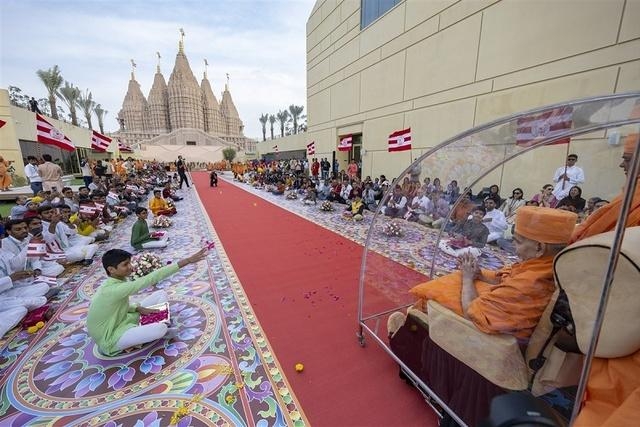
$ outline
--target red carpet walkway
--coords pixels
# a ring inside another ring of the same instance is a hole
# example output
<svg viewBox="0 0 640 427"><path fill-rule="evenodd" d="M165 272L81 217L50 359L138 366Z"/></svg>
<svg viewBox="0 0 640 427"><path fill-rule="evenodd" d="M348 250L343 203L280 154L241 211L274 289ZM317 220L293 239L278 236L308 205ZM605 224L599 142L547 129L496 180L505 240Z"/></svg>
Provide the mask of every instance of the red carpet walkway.
<svg viewBox="0 0 640 427"><path fill-rule="evenodd" d="M204 205L282 367L312 426L380 426L437 425L435 416L415 391L398 378L397 368L390 357L369 338L366 349L359 346L355 335L357 328L357 290L362 247L344 238L265 201L221 180L220 188L209 188L207 174L194 172L193 177ZM305 365L304 373L295 374L294 365L299 362Z"/></svg>

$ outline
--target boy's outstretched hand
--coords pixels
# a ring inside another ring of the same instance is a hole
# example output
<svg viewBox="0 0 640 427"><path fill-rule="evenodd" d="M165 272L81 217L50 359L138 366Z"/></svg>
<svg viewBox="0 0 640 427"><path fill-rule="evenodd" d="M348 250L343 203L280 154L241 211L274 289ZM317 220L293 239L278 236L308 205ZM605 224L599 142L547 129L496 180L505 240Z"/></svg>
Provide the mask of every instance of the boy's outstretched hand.
<svg viewBox="0 0 640 427"><path fill-rule="evenodd" d="M178 262L178 266L181 268L189 264L195 263L205 258L208 251L206 247L199 250L199 251L192 255Z"/></svg>

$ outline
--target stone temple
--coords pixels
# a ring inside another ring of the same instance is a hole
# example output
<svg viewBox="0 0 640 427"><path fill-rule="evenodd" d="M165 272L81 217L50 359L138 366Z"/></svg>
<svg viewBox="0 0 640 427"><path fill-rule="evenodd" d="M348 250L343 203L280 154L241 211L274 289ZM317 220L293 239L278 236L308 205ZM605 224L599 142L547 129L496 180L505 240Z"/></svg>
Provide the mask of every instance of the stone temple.
<svg viewBox="0 0 640 427"><path fill-rule="evenodd" d="M179 154L191 161L216 161L222 159L222 149L229 147L235 148L240 157L255 152L255 141L245 137L243 131L244 126L232 99L227 82L219 103L205 72L199 85L184 52L184 43L181 39L173 70L167 84L158 64L149 96L145 98L133 70L118 118L120 129L112 135L125 143L135 147L143 159L171 160Z"/></svg>

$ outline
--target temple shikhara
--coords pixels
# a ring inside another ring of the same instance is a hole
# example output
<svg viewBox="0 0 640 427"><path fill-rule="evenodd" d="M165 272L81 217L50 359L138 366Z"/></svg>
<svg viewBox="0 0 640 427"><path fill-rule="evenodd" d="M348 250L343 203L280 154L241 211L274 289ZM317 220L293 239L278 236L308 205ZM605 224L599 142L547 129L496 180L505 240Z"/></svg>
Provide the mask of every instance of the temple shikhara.
<svg viewBox="0 0 640 427"><path fill-rule="evenodd" d="M240 155L254 152L256 142L244 136L244 127L230 93L228 75L220 102L216 97L207 76L206 68L208 64L205 59L205 70L200 85L192 71L184 51L184 31L182 35L176 57L175 64L167 83L160 69L160 54L157 52L158 62L152 86L146 99L134 72L136 65L133 59L131 77L118 118L120 129L112 135L125 143L140 148L139 153L145 158L163 159L167 150L173 158L179 153L189 160L200 161L214 161L222 158L222 149L229 147L235 148Z"/></svg>

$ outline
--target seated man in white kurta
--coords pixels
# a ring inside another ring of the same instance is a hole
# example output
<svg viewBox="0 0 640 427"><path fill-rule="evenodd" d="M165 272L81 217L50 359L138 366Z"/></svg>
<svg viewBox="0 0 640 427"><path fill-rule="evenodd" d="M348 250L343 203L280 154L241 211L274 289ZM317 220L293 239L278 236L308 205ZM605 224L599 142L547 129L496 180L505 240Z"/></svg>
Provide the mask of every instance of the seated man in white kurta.
<svg viewBox="0 0 640 427"><path fill-rule="evenodd" d="M489 229L489 235L487 239L487 243L493 242L504 236L504 232L507 230L508 226L504 213L496 208L496 204L494 200L490 198L485 198L484 203L486 211L483 221L484 225Z"/></svg>
<svg viewBox="0 0 640 427"><path fill-rule="evenodd" d="M11 267L13 272L28 271L36 275L42 274L46 276L55 277L61 274L64 270L63 266L53 261L43 261L38 258L27 257L28 244L34 236L29 235L28 223L32 225L32 229L36 240L42 236L42 226L39 218L33 217L26 220L11 220L6 225L6 231L10 235L2 240L2 247L1 251L7 253Z"/></svg>
<svg viewBox="0 0 640 427"><path fill-rule="evenodd" d="M16 286L10 276L3 275L2 268L7 266L0 258L0 338L2 338L8 331L17 326L27 313L29 311L44 305L47 301L44 296L31 297L17 296L10 295L22 295L16 290L20 290L21 286ZM36 285L26 285L34 287L42 285L47 286L46 284L40 284Z"/></svg>

